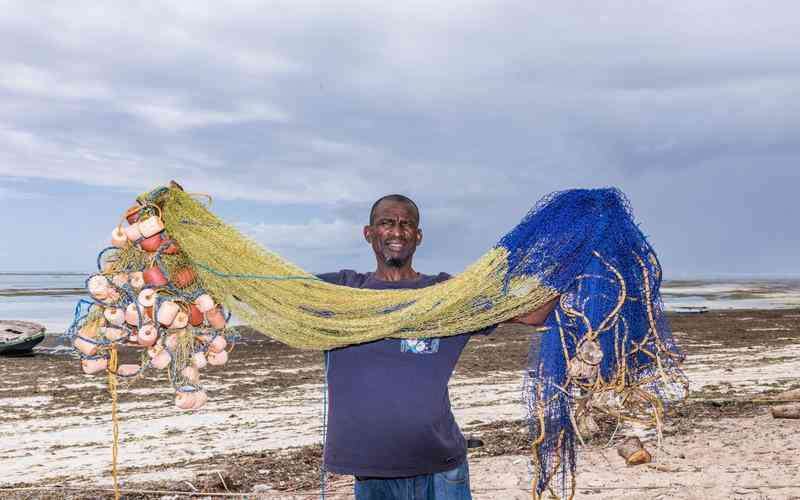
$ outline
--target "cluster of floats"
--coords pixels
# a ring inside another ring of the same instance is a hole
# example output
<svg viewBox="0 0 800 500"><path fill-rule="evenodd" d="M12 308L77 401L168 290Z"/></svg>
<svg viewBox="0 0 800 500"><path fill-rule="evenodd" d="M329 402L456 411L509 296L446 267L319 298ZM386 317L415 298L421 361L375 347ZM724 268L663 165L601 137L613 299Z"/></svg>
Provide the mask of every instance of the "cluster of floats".
<svg viewBox="0 0 800 500"><path fill-rule="evenodd" d="M127 210L119 225L112 230L111 245L98 255L98 272L87 278L85 285L92 300L81 299L76 308L75 318L66 335L80 356L82 370L88 374L106 373L110 368L111 349L121 345L143 350L139 364L118 364L115 372L118 377L130 379L139 376L149 367L166 371L175 389L175 406L184 410L196 410L204 405L208 398L200 383L200 371L208 365L224 365L233 346L234 334L226 328L230 315L200 284L196 272L175 241L168 236L159 205L141 202Z"/></svg>

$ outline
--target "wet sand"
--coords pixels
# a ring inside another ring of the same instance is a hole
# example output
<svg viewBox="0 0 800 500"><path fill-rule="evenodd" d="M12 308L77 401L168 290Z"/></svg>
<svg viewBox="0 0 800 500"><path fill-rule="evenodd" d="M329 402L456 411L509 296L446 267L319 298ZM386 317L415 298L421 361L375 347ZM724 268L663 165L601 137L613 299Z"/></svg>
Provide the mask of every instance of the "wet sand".
<svg viewBox="0 0 800 500"><path fill-rule="evenodd" d="M685 368L693 386L689 401L676 407L676 413L665 429L664 445L654 464L628 468L606 440L590 443L580 450L577 498L800 498L800 420L772 420L767 400L774 394L800 386L800 310L743 310L671 315L674 333L689 355ZM121 418L120 476L123 488L183 492L175 493L126 494L125 498L183 498L194 492L242 493L251 498L314 498L319 496L323 381L322 354L291 349L258 334L245 331L227 366L206 371L204 380L211 399L206 407L193 415L173 410L170 388L163 374L153 371L120 394ZM110 492L90 489L110 487L110 402L103 378L83 375L76 361L50 337L38 356L0 359L0 498L111 498ZM473 494L476 499L529 498L528 438L521 399L522 373L532 332L520 327L503 328L488 337L471 339L450 384L455 416L466 434L482 438L487 445L470 452ZM326 498L351 498L352 478L328 475ZM78 488L74 489L9 491L9 488Z"/></svg>

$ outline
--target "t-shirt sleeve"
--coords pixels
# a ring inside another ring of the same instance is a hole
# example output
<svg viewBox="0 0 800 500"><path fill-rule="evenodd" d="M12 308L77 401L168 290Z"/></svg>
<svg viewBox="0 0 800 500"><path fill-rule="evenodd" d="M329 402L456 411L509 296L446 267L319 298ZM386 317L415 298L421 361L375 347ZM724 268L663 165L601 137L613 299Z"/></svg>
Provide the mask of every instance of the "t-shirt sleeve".
<svg viewBox="0 0 800 500"><path fill-rule="evenodd" d="M363 275L353 270L347 269L336 272L322 273L316 275L318 278L328 283L338 285L353 287L360 287L360 281L363 281Z"/></svg>
<svg viewBox="0 0 800 500"><path fill-rule="evenodd" d="M332 272L316 274L316 277L328 283L340 285L343 278L342 275L343 270L336 272Z"/></svg>

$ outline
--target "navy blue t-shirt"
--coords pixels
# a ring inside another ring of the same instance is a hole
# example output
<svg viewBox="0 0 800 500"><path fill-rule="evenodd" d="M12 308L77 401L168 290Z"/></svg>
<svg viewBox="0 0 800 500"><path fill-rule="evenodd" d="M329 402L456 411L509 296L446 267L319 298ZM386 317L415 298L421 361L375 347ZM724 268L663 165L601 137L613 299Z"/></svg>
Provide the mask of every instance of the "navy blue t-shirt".
<svg viewBox="0 0 800 500"><path fill-rule="evenodd" d="M327 436L324 453L325 469L335 473L374 477L403 477L440 472L456 468L466 457L465 440L452 414L448 390L448 382L457 361L470 336L466 334L434 339L415 340L387 339L326 351L329 411ZM450 277L446 272L435 275L420 275L417 279L391 282L376 279L372 273L361 274L351 270L344 270L337 273L320 274L320 278L330 283L357 288L384 289L413 289L426 287L446 280Z"/></svg>

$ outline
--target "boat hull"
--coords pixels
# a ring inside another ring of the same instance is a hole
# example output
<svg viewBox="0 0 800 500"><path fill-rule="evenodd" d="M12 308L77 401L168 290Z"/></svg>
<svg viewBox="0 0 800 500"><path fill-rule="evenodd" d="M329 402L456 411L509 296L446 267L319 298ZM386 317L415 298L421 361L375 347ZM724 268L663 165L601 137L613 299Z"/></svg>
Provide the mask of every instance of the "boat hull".
<svg viewBox="0 0 800 500"><path fill-rule="evenodd" d="M46 334L42 333L12 343L0 344L0 355L6 355L8 356L30 354L33 348L44 340Z"/></svg>
<svg viewBox="0 0 800 500"><path fill-rule="evenodd" d="M45 337L45 327L35 323L23 321L0 321L0 351L0 355L21 355L30 354L35 346L42 342Z"/></svg>

